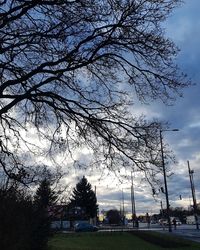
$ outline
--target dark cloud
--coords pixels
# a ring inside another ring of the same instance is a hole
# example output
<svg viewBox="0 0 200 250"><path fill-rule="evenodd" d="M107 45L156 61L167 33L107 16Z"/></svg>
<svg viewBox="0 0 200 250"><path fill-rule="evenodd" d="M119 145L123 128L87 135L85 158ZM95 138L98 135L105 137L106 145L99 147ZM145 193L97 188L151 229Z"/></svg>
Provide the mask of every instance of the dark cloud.
<svg viewBox="0 0 200 250"><path fill-rule="evenodd" d="M175 135L167 135L169 142L177 156L177 160L182 163L174 168L174 176L169 181L169 188L172 200L176 200L179 194L181 194L185 197L191 197L191 193L187 165L187 160L191 160L191 167L195 169L195 179L197 184L196 187L197 201L200 197L199 194L200 188L199 184L200 176L200 168L198 159L200 154L200 141L199 139L200 133L200 72L199 68L200 62L200 29L199 31L200 23L200 18L199 14L200 4L200 0L187 0L183 6L175 11L173 15L167 22L166 25L167 34L174 40L181 50L177 62L179 66L191 79L196 85L184 90L183 97L178 100L173 107L163 108L166 119L171 123L173 127L177 127L181 130Z"/></svg>

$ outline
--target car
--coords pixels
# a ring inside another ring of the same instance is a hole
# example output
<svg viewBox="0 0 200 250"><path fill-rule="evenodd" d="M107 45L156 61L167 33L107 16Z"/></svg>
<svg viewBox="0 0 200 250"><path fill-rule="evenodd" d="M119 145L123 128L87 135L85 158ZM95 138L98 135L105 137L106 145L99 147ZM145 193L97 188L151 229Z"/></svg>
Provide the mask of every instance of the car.
<svg viewBox="0 0 200 250"><path fill-rule="evenodd" d="M176 223L178 225L182 225L181 221L179 220L177 220Z"/></svg>
<svg viewBox="0 0 200 250"><path fill-rule="evenodd" d="M160 225L164 226L168 225L168 221L165 219L160 219L159 222Z"/></svg>
<svg viewBox="0 0 200 250"><path fill-rule="evenodd" d="M75 224L75 227L74 225L75 232L93 232L98 231L98 227L95 226L85 222L80 223Z"/></svg>
<svg viewBox="0 0 200 250"><path fill-rule="evenodd" d="M159 222L159 224L163 226L163 225L166 226L168 225L168 220L166 219L160 219ZM176 225L182 225L181 221L177 218L175 218L176 220ZM173 225L173 221L174 217L169 219L171 219L171 225Z"/></svg>
<svg viewBox="0 0 200 250"><path fill-rule="evenodd" d="M182 225L181 221L177 218L175 218L176 220L176 225ZM172 219L172 223L173 225L173 221Z"/></svg>

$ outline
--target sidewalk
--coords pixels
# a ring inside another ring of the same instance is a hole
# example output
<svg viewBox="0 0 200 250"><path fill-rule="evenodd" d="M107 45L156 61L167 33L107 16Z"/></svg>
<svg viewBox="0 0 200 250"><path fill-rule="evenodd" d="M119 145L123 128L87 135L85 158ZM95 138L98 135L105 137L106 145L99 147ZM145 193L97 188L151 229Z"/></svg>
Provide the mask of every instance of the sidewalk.
<svg viewBox="0 0 200 250"><path fill-rule="evenodd" d="M170 233L166 230L162 230L161 232L161 230L158 232L169 234L176 235L180 237L183 237L185 239L197 242L200 242L200 230L192 229L176 229L178 230L173 230L172 233Z"/></svg>
<svg viewBox="0 0 200 250"><path fill-rule="evenodd" d="M168 231L168 227L165 227L164 230L161 226L157 225L150 225L152 226L148 229L147 227L140 227L139 230L145 230L156 231L162 233L174 235L178 235L176 236L181 237L190 240L195 241L200 243L200 230L197 230L195 225L186 225L184 224L180 226L177 226L177 228L175 231L173 227L172 228L172 233L169 233Z"/></svg>

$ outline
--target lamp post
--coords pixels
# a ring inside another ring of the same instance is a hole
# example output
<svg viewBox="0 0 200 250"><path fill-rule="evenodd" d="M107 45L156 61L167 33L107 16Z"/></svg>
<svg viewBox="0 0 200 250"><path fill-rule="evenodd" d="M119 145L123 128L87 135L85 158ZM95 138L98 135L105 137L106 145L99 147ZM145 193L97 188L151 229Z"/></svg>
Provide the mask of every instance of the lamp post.
<svg viewBox="0 0 200 250"><path fill-rule="evenodd" d="M124 201L124 193L122 188L122 207L123 221L123 227L125 224L125 218L124 213L125 215Z"/></svg>
<svg viewBox="0 0 200 250"><path fill-rule="evenodd" d="M188 169L190 180L192 194L193 202L193 206L195 219L196 225L196 229L199 230L199 227L197 213L197 205L196 200L195 189L193 176L194 172L194 170L191 170L190 167L189 161L187 161L188 165Z"/></svg>
<svg viewBox="0 0 200 250"><path fill-rule="evenodd" d="M131 171L131 197L132 211L132 219L133 227L136 226L136 222L135 224L136 220L136 215L135 200L134 189L133 180L133 176Z"/></svg>
<svg viewBox="0 0 200 250"><path fill-rule="evenodd" d="M165 162L164 157L163 143L162 132L169 131L180 131L177 129L172 129L170 130L160 130L160 136L161 152L162 161L163 173L164 178L165 192L166 200L167 212L168 226L169 232L172 232L172 229L170 217L169 211L170 213L170 207L168 193L167 181L166 176Z"/></svg>
<svg viewBox="0 0 200 250"><path fill-rule="evenodd" d="M162 199L160 202L161 210L161 214L163 218L163 210Z"/></svg>

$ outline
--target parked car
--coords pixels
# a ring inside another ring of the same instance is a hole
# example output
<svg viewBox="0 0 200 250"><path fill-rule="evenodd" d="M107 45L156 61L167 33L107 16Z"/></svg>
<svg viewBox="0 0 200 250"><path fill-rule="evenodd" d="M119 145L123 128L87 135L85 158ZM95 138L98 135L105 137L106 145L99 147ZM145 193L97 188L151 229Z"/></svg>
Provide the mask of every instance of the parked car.
<svg viewBox="0 0 200 250"><path fill-rule="evenodd" d="M168 221L165 219L160 219L159 222L159 224L163 226L164 224L164 226L168 225Z"/></svg>
<svg viewBox="0 0 200 250"><path fill-rule="evenodd" d="M177 219L176 222L177 225L182 225L181 221Z"/></svg>
<svg viewBox="0 0 200 250"><path fill-rule="evenodd" d="M93 232L98 231L98 227L92 225L88 223L84 223L86 222L82 223L79 223L75 224L74 228L75 230L75 232Z"/></svg>
<svg viewBox="0 0 200 250"><path fill-rule="evenodd" d="M176 222L176 225L182 225L181 220L180 222L179 218L175 217L171 217L171 219L170 217L172 225L173 223L174 218L175 218Z"/></svg>
<svg viewBox="0 0 200 250"><path fill-rule="evenodd" d="M167 226L168 224L168 220L166 219L160 219L159 222L160 226L161 225ZM182 224L180 220L178 218L174 218L176 219L176 225L181 225ZM173 218L175 217L169 218L171 219L171 223L173 226Z"/></svg>
<svg viewBox="0 0 200 250"><path fill-rule="evenodd" d="M196 220L194 215L190 215L192 216L187 216L186 219L186 224L196 225L194 224L196 224ZM198 222L199 224L200 222L200 216L197 216Z"/></svg>

